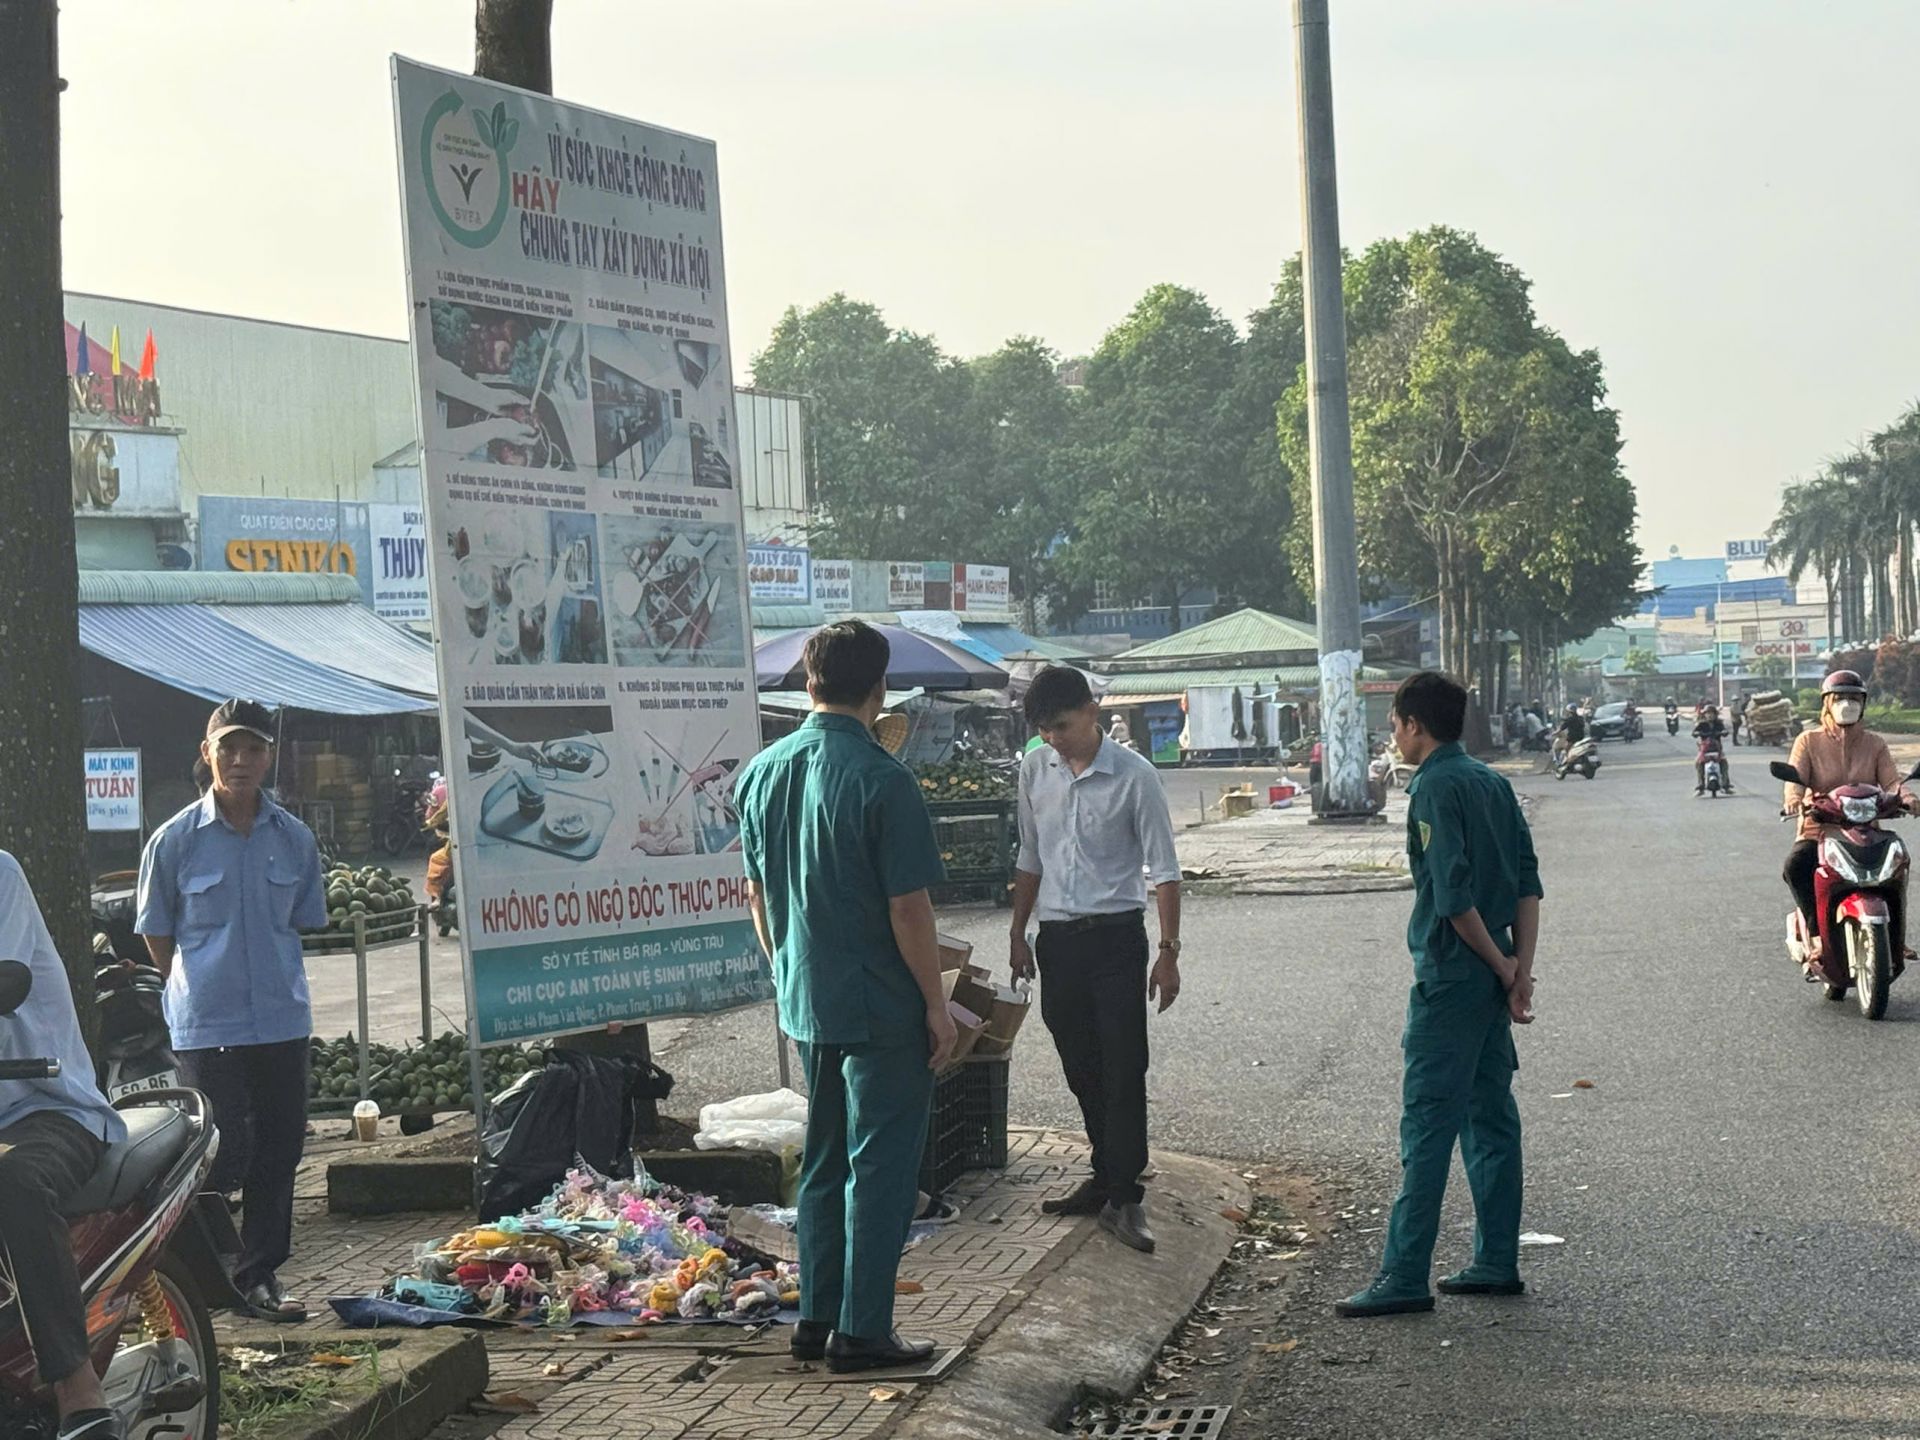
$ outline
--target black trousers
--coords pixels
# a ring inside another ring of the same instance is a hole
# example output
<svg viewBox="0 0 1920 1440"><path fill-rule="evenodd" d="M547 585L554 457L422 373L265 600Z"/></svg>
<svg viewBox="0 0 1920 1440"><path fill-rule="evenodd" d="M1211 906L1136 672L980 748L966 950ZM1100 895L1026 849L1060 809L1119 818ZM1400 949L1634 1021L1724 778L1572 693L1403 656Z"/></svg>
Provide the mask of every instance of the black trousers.
<svg viewBox="0 0 1920 1440"><path fill-rule="evenodd" d="M178 1051L183 1082L208 1096L221 1144L208 1187L227 1194L242 1190L241 1257L233 1278L240 1291L270 1280L290 1255L295 1175L304 1150L310 1060L309 1041L305 1038L272 1044Z"/></svg>
<svg viewBox="0 0 1920 1440"><path fill-rule="evenodd" d="M1146 1076L1149 1062L1146 989L1148 948L1144 918L1137 912L1126 923L1076 930L1042 922L1035 951L1041 978L1041 1013L1061 1060L1065 1078L1080 1107L1091 1146L1094 1178L1115 1204L1138 1202L1145 1196L1139 1177L1148 1165Z"/></svg>
<svg viewBox="0 0 1920 1440"><path fill-rule="evenodd" d="M1818 860L1818 842L1804 839L1792 845L1785 862L1782 876L1791 889L1811 936L1819 933L1814 917L1816 902L1815 876ZM1889 895L1889 917L1894 946L1894 965L1897 970L1902 962L1902 949L1908 942L1904 926L1905 884L1904 877L1900 886Z"/></svg>
<svg viewBox="0 0 1920 1440"><path fill-rule="evenodd" d="M42 1381L50 1385L76 1374L89 1360L85 1314L68 1227L59 1210L93 1174L106 1147L103 1141L70 1117L45 1111L32 1113L0 1131L0 1190L0 1240L16 1285L24 1323Z"/></svg>

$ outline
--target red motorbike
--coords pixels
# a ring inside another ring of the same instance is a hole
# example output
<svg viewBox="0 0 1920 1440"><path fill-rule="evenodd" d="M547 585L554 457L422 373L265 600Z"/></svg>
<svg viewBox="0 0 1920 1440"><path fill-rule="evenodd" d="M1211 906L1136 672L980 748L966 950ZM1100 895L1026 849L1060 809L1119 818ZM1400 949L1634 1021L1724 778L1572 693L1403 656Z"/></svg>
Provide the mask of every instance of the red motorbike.
<svg viewBox="0 0 1920 1440"><path fill-rule="evenodd" d="M129 1130L127 1141L109 1147L94 1174L67 1208L94 1360L110 1407L117 1413L130 1440L214 1440L218 1430L219 1376L210 1308L239 1304L221 1256L238 1248L223 1199L201 1192L219 1143L205 1096L194 1090L166 1089L130 1096L119 1106ZM49 1389L41 1384L21 1317L12 1270L0 1256L0 1434L11 1440L54 1440L58 1422ZM28 966L0 961L0 1018L11 1015L25 999L32 982ZM0 1060L0 1083L51 1078L60 1070L56 1059Z"/></svg>
<svg viewBox="0 0 1920 1440"><path fill-rule="evenodd" d="M1889 900L1904 889L1910 858L1904 842L1878 823L1906 813L1902 794L1871 783L1842 785L1829 794L1807 790L1805 804L1811 817L1830 829L1820 841L1814 877L1819 949L1816 957L1797 905L1790 916L1787 946L1790 957L1802 967L1810 981L1824 981L1826 998L1840 1003L1852 988L1861 1012L1872 1021L1885 1016L1891 983L1904 955L1904 936L1894 932ZM1785 783L1806 786L1794 766L1777 760L1769 766L1771 775ZM1920 777L1920 764L1906 779Z"/></svg>

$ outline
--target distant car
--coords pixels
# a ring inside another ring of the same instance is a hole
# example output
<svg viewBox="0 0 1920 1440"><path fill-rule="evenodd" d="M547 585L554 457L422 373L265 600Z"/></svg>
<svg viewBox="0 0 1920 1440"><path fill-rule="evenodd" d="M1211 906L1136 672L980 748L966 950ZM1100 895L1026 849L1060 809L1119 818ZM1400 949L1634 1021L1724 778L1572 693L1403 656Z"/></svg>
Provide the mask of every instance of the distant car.
<svg viewBox="0 0 1920 1440"><path fill-rule="evenodd" d="M1644 738L1643 716L1636 710L1630 717L1625 703L1614 703L1599 707L1595 712L1591 725L1591 732L1597 740L1616 739L1630 741Z"/></svg>

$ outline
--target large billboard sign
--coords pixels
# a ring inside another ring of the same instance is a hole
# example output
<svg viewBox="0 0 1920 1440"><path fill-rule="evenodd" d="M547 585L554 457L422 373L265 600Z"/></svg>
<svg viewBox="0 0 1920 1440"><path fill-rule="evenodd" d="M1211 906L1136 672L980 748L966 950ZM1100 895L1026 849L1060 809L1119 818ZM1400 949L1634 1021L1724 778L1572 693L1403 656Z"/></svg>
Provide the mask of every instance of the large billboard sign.
<svg viewBox="0 0 1920 1440"><path fill-rule="evenodd" d="M772 990L748 911L732 780L759 741L743 533L714 144L707 141L396 58L394 79L413 344L420 396L426 555L438 630L442 718L450 762L462 939L474 1033L484 1044L718 1010L767 998Z"/></svg>

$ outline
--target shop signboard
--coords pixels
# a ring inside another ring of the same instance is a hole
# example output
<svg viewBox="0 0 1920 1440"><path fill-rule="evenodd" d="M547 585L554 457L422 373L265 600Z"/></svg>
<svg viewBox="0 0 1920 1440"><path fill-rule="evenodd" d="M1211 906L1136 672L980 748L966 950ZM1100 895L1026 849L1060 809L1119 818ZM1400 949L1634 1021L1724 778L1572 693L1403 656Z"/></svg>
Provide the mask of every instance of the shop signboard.
<svg viewBox="0 0 1920 1440"><path fill-rule="evenodd" d="M1002 566L961 563L954 566L953 609L961 611L1007 611L1010 607L1010 568Z"/></svg>
<svg viewBox="0 0 1920 1440"><path fill-rule="evenodd" d="M86 749L84 753L84 771L86 827L89 832L139 832L143 831L140 751L136 749Z"/></svg>
<svg viewBox="0 0 1920 1440"><path fill-rule="evenodd" d="M203 495L199 503L199 569L251 573L329 573L353 576L361 587L363 603L373 602L372 572L366 561L371 548L369 507L363 503L235 496Z"/></svg>
<svg viewBox="0 0 1920 1440"><path fill-rule="evenodd" d="M925 566L920 562L887 562L887 608L893 611L924 608L925 584Z"/></svg>
<svg viewBox="0 0 1920 1440"><path fill-rule="evenodd" d="M922 594L921 605L928 610L953 610L953 580L955 567L949 562L922 562Z"/></svg>
<svg viewBox="0 0 1920 1440"><path fill-rule="evenodd" d="M814 599L826 615L843 614L853 610L853 562L841 560L817 560L812 563L812 580Z"/></svg>
<svg viewBox="0 0 1920 1440"><path fill-rule="evenodd" d="M749 596L754 602L804 604L811 600L809 553L803 548L780 546L749 546Z"/></svg>
<svg viewBox="0 0 1920 1440"><path fill-rule="evenodd" d="M374 611L383 618L398 623L430 621L431 614L426 567L426 523L423 505L374 503L368 506L370 537L368 586Z"/></svg>
<svg viewBox="0 0 1920 1440"><path fill-rule="evenodd" d="M1729 562L1754 561L1764 561L1769 557L1770 541L1763 539L1733 540L1725 541L1725 559Z"/></svg>
<svg viewBox="0 0 1920 1440"><path fill-rule="evenodd" d="M414 358L418 377L428 566L436 621L443 730L447 738L470 1024L478 1044L497 1044L738 1007L773 993L751 922L731 787L759 736L747 606L748 558L740 497L715 148L710 142L395 57L394 83Z"/></svg>

